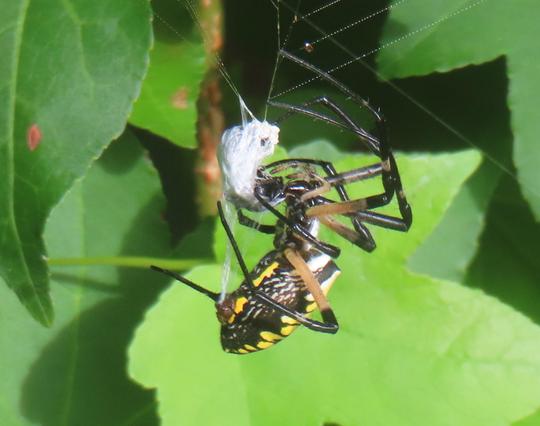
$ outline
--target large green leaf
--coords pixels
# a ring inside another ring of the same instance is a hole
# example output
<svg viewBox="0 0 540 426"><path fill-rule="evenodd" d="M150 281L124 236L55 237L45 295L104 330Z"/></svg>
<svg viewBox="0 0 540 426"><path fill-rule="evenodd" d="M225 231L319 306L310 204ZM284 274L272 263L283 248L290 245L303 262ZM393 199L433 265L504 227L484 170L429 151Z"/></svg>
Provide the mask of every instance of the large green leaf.
<svg viewBox="0 0 540 426"><path fill-rule="evenodd" d="M392 10L381 44L385 45L396 39L400 42L381 50L378 60L381 73L388 79L446 71L472 64L478 64L502 56L506 57L510 87L508 101L512 114L512 124L514 135L514 161L523 191L538 220L540 217L540 174L537 165L540 161L540 148L537 142L537 136L540 132L540 124L536 117L536 100L540 95L540 83L537 77L540 70L540 61L538 57L538 16L540 12L540 3L532 0L518 0L510 2L503 0L477 1L469 0L409 0L403 6L398 5Z"/></svg>
<svg viewBox="0 0 540 426"><path fill-rule="evenodd" d="M45 252L42 236L45 221L50 211L76 179L85 173L90 164L110 141L121 133L133 102L138 93L147 63L151 38L149 5L146 1L125 2L101 0L92 2L82 0L64 1L58 0L44 1L15 0L3 2L0 17L0 50L2 57L0 68L0 219L0 274L35 318L44 324L52 324L53 314L48 291L47 267L43 259Z"/></svg>
<svg viewBox="0 0 540 426"><path fill-rule="evenodd" d="M163 424L196 424L317 425L326 421L349 425L421 425L507 425L533 412L540 404L540 329L525 317L483 293L453 283L412 274L405 269L405 261L433 229L461 184L478 164L478 155L469 153L434 156L399 156L400 167L415 216L413 227L407 235L380 229L374 231L379 248L372 254L365 254L355 247L345 245L338 263L344 271L331 293L331 301L340 319L341 331L335 336L317 334L303 329L275 347L259 353L240 357L223 353L219 346L219 329L211 302L181 284L171 288L148 313L130 349L130 374L147 387L156 388ZM215 289L219 286L220 264L192 270L189 278ZM248 248L249 259L269 246L257 241ZM354 157L338 163L338 169L348 169L359 163ZM326 235L334 243L339 239Z"/></svg>
<svg viewBox="0 0 540 426"><path fill-rule="evenodd" d="M128 379L125 368L126 348L136 324L141 320L145 307L154 300L166 280L151 271L92 266L68 267L52 267L51 292L57 312L55 324L50 328L44 328L31 319L6 286L0 286L2 305L0 320L0 363L3 367L0 385L0 417L2 425L145 425L157 424L153 392L145 391ZM160 192L158 177L136 140L128 134L114 143L95 164L82 182L77 183L52 213L46 227L45 238L51 257L86 257L110 255L166 256L170 251L168 227L160 216L166 202Z"/></svg>

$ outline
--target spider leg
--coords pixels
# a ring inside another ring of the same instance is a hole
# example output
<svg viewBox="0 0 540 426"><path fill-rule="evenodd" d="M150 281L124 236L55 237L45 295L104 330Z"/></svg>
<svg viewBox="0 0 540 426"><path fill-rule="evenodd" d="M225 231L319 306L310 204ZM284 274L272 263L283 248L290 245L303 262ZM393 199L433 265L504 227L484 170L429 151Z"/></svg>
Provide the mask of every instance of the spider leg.
<svg viewBox="0 0 540 426"><path fill-rule="evenodd" d="M275 225L261 224L263 223L258 222L247 216L243 213L242 209L238 209L237 212L238 220L241 225L249 227L257 230L262 233L269 234L273 234L277 231Z"/></svg>
<svg viewBox="0 0 540 426"><path fill-rule="evenodd" d="M316 197L325 193L330 189L338 185L342 186L342 185L362 180L364 180L381 175L383 169L380 163L371 165L334 175L327 178L325 180L326 185L322 185L314 190L303 193L301 200L304 201ZM349 201L349 196L345 199L341 201Z"/></svg>
<svg viewBox="0 0 540 426"><path fill-rule="evenodd" d="M338 247L322 242L317 239L308 231L304 227L288 218L276 209L264 199L256 189L254 194L257 199L266 209L272 213L281 221L289 227L289 228L303 239L311 244L320 251L328 255L333 258L337 258L340 254L340 250Z"/></svg>
<svg viewBox="0 0 540 426"><path fill-rule="evenodd" d="M300 255L299 253L291 249L285 249L284 255L301 277L308 290L311 294L318 308L325 323L334 325L336 325L336 333L339 327L337 320L333 311L329 304L327 299L321 288L320 284L315 276L305 261Z"/></svg>
<svg viewBox="0 0 540 426"><path fill-rule="evenodd" d="M278 55L285 58L310 71L317 75L320 78L327 81L356 103L367 109L374 117L377 123L384 123L384 118L379 110L375 108L365 99L364 99L347 87L347 86L340 82L328 73L318 68L306 61L293 55L282 49L278 52Z"/></svg>
<svg viewBox="0 0 540 426"><path fill-rule="evenodd" d="M339 184L346 184L367 179L382 174L383 176L383 183L385 178L390 180L384 193L350 201L345 201L328 206L326 204L332 201L327 200L325 204L312 207L308 211L308 216L316 216L332 214L340 214L353 213L363 210L370 210L376 208L381 207L390 203L395 192L401 216L399 230L408 230L412 222L412 211L405 196L398 173L396 175L384 176L384 169L387 165L379 163L356 169L326 178L326 180L331 186ZM303 200L313 196L318 196L324 193L326 187L320 187L303 195ZM389 161L389 167L394 166L394 170L398 169L392 154L390 154ZM369 220L365 220L370 223L377 224L371 221L371 215ZM358 215L354 215L358 218L363 221ZM379 216L379 214L374 214L374 216ZM380 223L385 223L382 219ZM396 222L394 225L398 226Z"/></svg>
<svg viewBox="0 0 540 426"><path fill-rule="evenodd" d="M217 204L219 216L222 224L228 237L240 267L243 273L246 282L251 288L250 293L261 302L284 314L285 315L295 319L308 328L315 331L330 333L336 333L338 328L337 323L333 324L327 324L307 318L302 314L292 310L280 304L264 293L257 289L248 270L235 238L226 220L221 203L218 200Z"/></svg>
<svg viewBox="0 0 540 426"><path fill-rule="evenodd" d="M327 176L337 176L338 174L332 163L324 160L306 159L299 158L301 159L289 159L279 160L264 166L263 167L264 170L270 170L271 175L289 168L299 168L299 165L306 164L315 165L321 167ZM346 191L342 184L336 183L334 186L340 197L340 199L344 201L349 199Z"/></svg>
<svg viewBox="0 0 540 426"><path fill-rule="evenodd" d="M371 253L376 247L376 245L371 234L367 228L365 233L359 232L349 228L333 218L329 215L323 215L318 217L318 220L324 225L345 239L364 250Z"/></svg>
<svg viewBox="0 0 540 426"><path fill-rule="evenodd" d="M317 205L310 208L305 212L308 217L316 217L324 224L323 217L327 218L333 215L344 215L350 217L356 217L358 220L385 228L405 232L410 228L410 223L404 219L370 211L366 211L367 209L366 199L353 200L339 203L336 203L331 200L325 199L326 203ZM332 228L341 235L348 239L345 235L343 235L336 229ZM355 241L349 240L355 244ZM341 226L344 225L337 223Z"/></svg>
<svg viewBox="0 0 540 426"><path fill-rule="evenodd" d="M270 169L270 173L273 174L279 171L283 171L287 168L297 168L302 164L307 164L320 166L324 170L328 177L324 181L330 184L330 186L335 188L341 200L346 201L350 199L343 184L347 183L346 178L349 175L346 173L338 174L332 163L323 160L307 159L285 159L276 161L265 166L263 166L264 170ZM355 230L365 237L367 245L365 249L369 251L373 250L375 247L373 240L367 228L355 217L351 217L351 221ZM378 174L377 170L370 169L365 171L366 174ZM309 199L311 191L302 196L302 201ZM326 185L322 185L321 190L323 194L325 189L331 189ZM361 174L363 170L368 168L364 168L357 172L356 175ZM380 165L374 165L373 168L380 167ZM372 177L367 175L365 178Z"/></svg>
<svg viewBox="0 0 540 426"><path fill-rule="evenodd" d="M268 101L269 105L286 110L287 112L277 119L276 124L294 114L302 114L341 128L342 129L350 131L358 136L361 141L363 141L372 153L380 157L381 153L379 147L380 143L378 139L359 126L336 104L329 98L325 96L320 96L299 105L295 105L273 101ZM316 111L308 109L308 106L319 104L325 107L337 115L343 122L343 123Z"/></svg>
<svg viewBox="0 0 540 426"><path fill-rule="evenodd" d="M383 162L383 170L382 174L384 191L386 192L365 198L367 206L366 209L371 209L383 206L390 203L395 192L398 203L398 207L402 217L401 219L406 226L405 231L409 229L412 223L412 210L405 196L396 162L391 152L388 157L388 164L390 172L384 170L385 166Z"/></svg>
<svg viewBox="0 0 540 426"><path fill-rule="evenodd" d="M410 227L410 222L408 222L402 218L387 215L369 211L364 211L360 212L352 213L346 216L353 215L363 222L369 223L384 228L403 232L407 232Z"/></svg>
<svg viewBox="0 0 540 426"><path fill-rule="evenodd" d="M306 317L300 313L292 310L280 304L264 293L258 290L253 290L251 294L260 301L285 315L294 319L309 329L314 331L335 334L339 328L337 324L328 324L315 320Z"/></svg>
<svg viewBox="0 0 540 426"><path fill-rule="evenodd" d="M379 153L377 154L381 160L383 168L383 184L385 192L369 198L369 202L372 207L381 206L389 203L393 196L394 192L397 194L399 209L405 223L409 226L412 222L412 212L403 192L398 169L387 140L386 127L386 122L384 116L378 108L374 108L369 102L355 93L328 73L319 69L306 61L289 53L284 50L279 50L279 56L287 59L312 72L335 87L354 102L367 109L374 118L377 128ZM340 127L347 128L360 136L356 130L358 126L351 126L352 119L345 120L346 125L339 123L332 119L326 117L325 121L332 124L336 124ZM347 116L335 103L333 107L337 109L336 114L342 118ZM302 111L301 109L297 112L310 114L310 112Z"/></svg>
<svg viewBox="0 0 540 426"><path fill-rule="evenodd" d="M216 303L219 297L219 293L213 292L199 285L177 273L167 269L165 269L151 264L150 268L161 273L173 278L187 285L193 289L207 296Z"/></svg>

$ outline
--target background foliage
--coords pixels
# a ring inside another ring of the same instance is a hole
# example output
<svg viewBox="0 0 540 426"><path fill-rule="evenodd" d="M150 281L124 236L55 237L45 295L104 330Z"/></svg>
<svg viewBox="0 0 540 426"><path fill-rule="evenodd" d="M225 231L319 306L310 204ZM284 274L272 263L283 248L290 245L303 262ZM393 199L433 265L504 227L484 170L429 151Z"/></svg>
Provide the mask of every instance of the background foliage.
<svg viewBox="0 0 540 426"><path fill-rule="evenodd" d="M538 125L533 102L538 98L537 24L540 8L533 0L436 1L412 0L361 25L361 35L344 35L339 40L358 54L386 44L379 54L366 57L367 64L380 70L379 76L361 66L348 67L337 77L382 108L388 120L391 145L401 152L398 159L415 213L415 224L408 235L377 231L378 249L369 256L340 242L344 252L338 263L344 271L330 297L343 329L333 338L302 330L271 350L241 358L221 353L212 306L185 287L167 286L167 280L149 271L105 266L46 266L45 257L155 256L200 265L189 273L193 279L216 289L223 252L223 236L210 219L198 218L194 178L196 101L206 62L199 30L177 0L109 2L16 0L2 5L0 24L0 297L0 418L5 425L69 425L236 424L535 425L540 424L540 329L538 249L540 200ZM269 2L226 2L224 59L231 76L255 113L263 111L276 50L275 10ZM333 158L343 171L365 161L347 136L302 118L282 126L282 144L291 154ZM381 8L381 1L347 2L321 15L316 24L330 29L329 22L343 24ZM272 243L237 228L251 266ZM344 52L328 44L317 48L313 60L344 62ZM223 106L228 123L239 121L236 98L225 86ZM279 70L276 88L293 85L299 74L285 65ZM315 84L291 92L289 99L302 100L322 90ZM300 45L311 29L300 22L290 46ZM397 43L392 41L428 23L437 23Z"/></svg>

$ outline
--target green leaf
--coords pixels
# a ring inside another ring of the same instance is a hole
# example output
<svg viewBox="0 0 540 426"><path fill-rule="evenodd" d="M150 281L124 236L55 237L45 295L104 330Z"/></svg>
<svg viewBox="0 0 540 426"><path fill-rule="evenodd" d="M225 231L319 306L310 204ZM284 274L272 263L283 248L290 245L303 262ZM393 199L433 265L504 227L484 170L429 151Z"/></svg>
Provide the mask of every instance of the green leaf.
<svg viewBox="0 0 540 426"><path fill-rule="evenodd" d="M150 67L142 88L141 95L135 104L130 120L132 124L149 130L183 147L194 148L198 144L195 138L196 104L199 93L199 86L205 70L205 56L202 42L193 42L183 39L175 42L163 41L158 38L150 57Z"/></svg>
<svg viewBox="0 0 540 426"><path fill-rule="evenodd" d="M434 231L410 258L408 264L411 270L438 278L450 280L459 282L463 280L469 265L476 253L479 245L478 240L485 224L485 214L494 191L500 179L501 173L499 169L491 163L484 161L482 165L461 188L455 199ZM444 250L439 249L444 246ZM456 233L457 228L460 232Z"/></svg>
<svg viewBox="0 0 540 426"><path fill-rule="evenodd" d="M496 191L488 210L486 228L480 240L480 246L476 256L469 269L465 280L468 285L477 288L500 299L528 316L540 325L540 306L537 302L540 298L540 288L539 284L540 270L540 265L537 260L538 246L540 239L540 223L536 222L534 216L523 198L515 181L507 178L501 182Z"/></svg>
<svg viewBox="0 0 540 426"><path fill-rule="evenodd" d="M407 235L374 228L378 248L373 254L366 254L327 233L324 238L345 248L337 262L343 271L329 297L340 321L341 331L335 336L319 334L303 329L275 347L255 354L238 356L223 353L219 345L219 328L211 302L185 286L176 285L162 295L159 301L149 312L137 332L129 353L131 375L146 387L156 388L162 424L211 424L228 425L321 424L325 422L352 425L360 424L409 425L429 424L434 425L508 425L534 411L540 404L540 329L520 314L489 296L451 282L415 275L404 269L406 260L432 231L462 183L478 164L479 156L471 152L433 156L399 156L398 161L415 217L412 229ZM188 277L215 290L219 285L220 265L195 268ZM350 157L336 165L340 171L360 164L359 157ZM269 245L256 240L248 250L249 259ZM371 184L361 187L364 193L373 191Z"/></svg>
<svg viewBox="0 0 540 426"><path fill-rule="evenodd" d="M512 426L538 426L540 423L540 410L539 410L534 413L526 418L523 419L513 424Z"/></svg>
<svg viewBox="0 0 540 426"><path fill-rule="evenodd" d="M3 425L157 425L153 392L142 389L127 378L125 367L125 352L134 328L141 320L144 311L163 287L166 279L151 271L91 266L75 267L52 267L51 290L57 313L55 324L50 328L44 328L31 319L6 286L0 286L2 309L0 320L0 364L4 366L0 383L0 416ZM78 182L53 211L46 225L45 238L51 257L76 257L112 255L150 255L163 257L170 252L168 227L160 216L166 202L161 194L158 176L146 158L136 139L128 134L114 143L94 165L82 182Z"/></svg>
<svg viewBox="0 0 540 426"><path fill-rule="evenodd" d="M536 100L540 95L540 82L537 77L540 70L540 61L537 54L537 44L532 41L539 37L537 17L540 12L540 3L532 0L519 0L511 2L501 0L479 1L457 0L439 0L427 2L423 0L406 1L406 7L396 6L392 11L380 45L389 46L381 51L378 58L380 72L386 78L399 78L436 72L446 72L453 69L489 61L505 55L508 70L509 86L508 104L512 112L512 124L514 136L514 161L522 189L538 220L540 216L540 172L537 166L540 161L540 147L537 142L537 136L540 132L540 124L536 117ZM400 42L391 45L396 39Z"/></svg>
<svg viewBox="0 0 540 426"><path fill-rule="evenodd" d="M292 158L315 158L318 156L325 159L326 161L335 162L344 157L345 155L343 152L336 148L337 147L326 139L321 139L312 141L309 143L298 146L289 151L289 156Z"/></svg>
<svg viewBox="0 0 540 426"><path fill-rule="evenodd" d="M45 221L51 209L61 198L77 178L81 177L107 144L121 133L145 72L148 52L151 41L149 4L143 1L125 2L96 1L90 3L84 0L37 2L20 0L4 2L0 16L0 49L3 59L0 68L0 198L0 275L34 317L43 324L50 325L54 318L48 290L47 268L43 258L45 251L42 236Z"/></svg>

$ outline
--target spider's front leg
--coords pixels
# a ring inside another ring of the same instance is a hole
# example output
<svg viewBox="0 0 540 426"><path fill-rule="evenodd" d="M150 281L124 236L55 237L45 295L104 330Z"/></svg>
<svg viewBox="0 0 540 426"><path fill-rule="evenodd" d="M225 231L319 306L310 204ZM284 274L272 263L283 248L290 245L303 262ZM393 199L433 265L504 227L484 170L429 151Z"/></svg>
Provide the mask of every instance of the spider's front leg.
<svg viewBox="0 0 540 426"><path fill-rule="evenodd" d="M274 234L276 231L276 226L274 225L263 224L252 219L244 214L242 209L238 209L237 214L238 220L241 225L254 229L262 233L267 234Z"/></svg>
<svg viewBox="0 0 540 426"><path fill-rule="evenodd" d="M299 105L296 105L274 101L268 101L269 105L285 110L286 112L276 120L276 124L290 117L295 114L301 114L354 133L366 146L373 154L380 156L380 144L378 139L353 121L346 112L327 96L318 96ZM308 108L315 105L321 105L335 114L341 121L335 119Z"/></svg>

